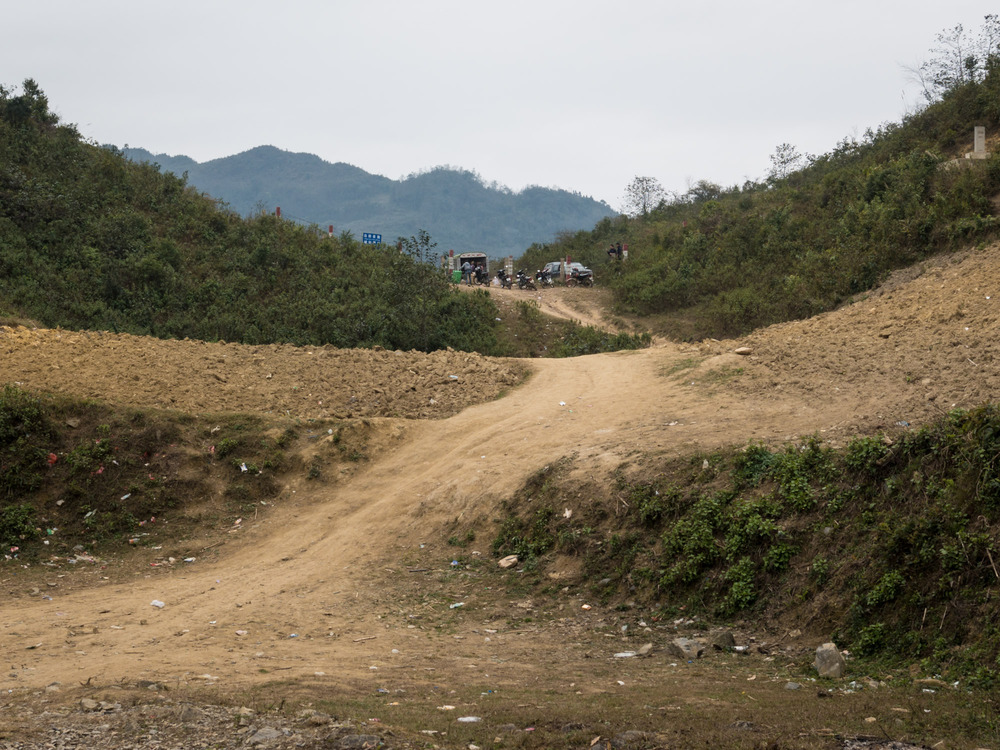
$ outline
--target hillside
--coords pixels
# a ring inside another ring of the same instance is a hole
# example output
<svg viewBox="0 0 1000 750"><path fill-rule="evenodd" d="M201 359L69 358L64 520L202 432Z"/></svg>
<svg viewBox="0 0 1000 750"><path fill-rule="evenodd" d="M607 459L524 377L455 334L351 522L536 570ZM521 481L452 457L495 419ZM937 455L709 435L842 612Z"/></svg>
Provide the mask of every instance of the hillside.
<svg viewBox="0 0 1000 750"><path fill-rule="evenodd" d="M850 660L848 681L820 681L818 691L785 689L808 680L812 652L847 616L836 600L792 598L734 628L746 656L716 653L686 664L666 650L676 634L705 634L704 614L684 614L688 593L664 591L659 606L634 587L608 597L584 565L591 552L611 544L634 497L621 491L683 467L715 466L726 446L807 441L811 434L834 445L882 429L901 439L953 407L970 408L997 392L999 245L914 268L876 294L816 319L764 329L745 340L688 345L665 343L643 351L521 363L532 375L501 399L483 401L445 419L375 422L368 457L345 473L311 482L300 469L280 477L277 497L237 511L190 510L217 525L188 538L171 535L171 524L184 528L185 509L165 510L133 556L72 566L58 548L43 567L5 562L0 578L18 613L0 633L3 652L17 655L3 684L22 711L36 695L65 707L59 723L82 732L93 715L136 742L151 724L171 733L185 732L177 699L203 705L190 720L213 732L211 702L253 705L245 720L252 732L280 723L290 743L361 735L379 738L389 747L422 747L425 728L450 747L486 744L498 735L527 747L575 747L601 736L645 748L684 745L694 736L714 747L742 747L745 739L791 747L847 747L848 738L870 737L870 715L899 739L968 748L996 744L995 707L915 667L912 676L929 682L883 677L877 666ZM170 408L184 413L233 408L231 385L240 382L238 410L247 415L312 420L319 400L342 401L357 391L339 384L372 380L366 395L392 403L411 387L387 375L398 370L393 354L316 367L321 352L282 352L272 371L268 349L193 342L162 343L131 337L1 329L0 380L135 409ZM503 573L491 560L490 545L509 509L528 511L547 496L557 505L561 534L592 524L608 534ZM849 564L848 526L824 543L824 524L836 530L849 519L810 523L833 566ZM201 459L196 444L168 448L156 470L186 476ZM149 718L137 725L128 708L94 714L67 712L79 697L136 703ZM291 449L335 472L335 444L303 435ZM503 387L503 363L479 360L475 388ZM4 731L45 733L45 718L36 707ZM791 579L815 566L812 546L791 558ZM930 627L941 631L951 607L928 602ZM413 374L436 371L432 357L408 356ZM997 549L996 509L978 531ZM614 658L648 641L654 648L650 659ZM976 617L996 617L996 597L987 597ZM338 718L310 724L303 707ZM206 430L199 439L202 453L221 438ZM158 361L155 377L133 364ZM479 716L471 726L455 722L457 716ZM984 554L981 573L993 576Z"/></svg>
<svg viewBox="0 0 1000 750"><path fill-rule="evenodd" d="M242 153L201 163L187 157L153 154L141 148L126 148L123 153L134 161L155 163L179 176L186 174L188 184L226 203L244 217L261 209L272 212L279 206L285 216L326 228L333 224L335 233L350 232L359 240L364 232L380 233L387 244L426 230L438 245L438 252L477 250L487 252L492 257L521 254L532 243L553 241L558 233L589 229L601 219L616 214L607 204L563 190L533 186L518 192L486 183L473 172L441 167L395 181L341 162L331 164L313 155L283 151L272 146L262 146Z"/></svg>
<svg viewBox="0 0 1000 750"><path fill-rule="evenodd" d="M781 151L772 158L773 171L765 179L725 186L699 181L681 196L658 193L650 209L599 223L592 231L564 237L550 246L530 249L518 264L532 266L567 255L593 267L604 285L612 290L617 312L641 316L662 334L681 340L731 337L786 320L803 319L834 309L882 283L891 273L938 254L997 238L1000 225L1000 69L992 52L989 65L971 81L966 77L925 108L910 113L899 123L885 123L843 140L826 154L801 156L791 146L792 163L781 163ZM627 263L611 263L606 248L619 241L628 247ZM984 128L985 151L973 160L964 157L974 149L976 127ZM985 58L969 58L978 65Z"/></svg>

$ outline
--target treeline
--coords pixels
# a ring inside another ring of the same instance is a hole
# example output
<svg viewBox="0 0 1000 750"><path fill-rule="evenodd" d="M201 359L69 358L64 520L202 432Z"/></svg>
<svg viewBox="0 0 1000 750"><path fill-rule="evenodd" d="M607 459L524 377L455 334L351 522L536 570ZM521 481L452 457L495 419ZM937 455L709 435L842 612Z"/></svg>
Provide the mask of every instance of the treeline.
<svg viewBox="0 0 1000 750"><path fill-rule="evenodd" d="M363 245L347 235L330 238L322 231L266 215L245 219L154 166L130 162L118 152L83 142L75 127L60 124L38 86L29 79L19 94L0 87L0 314L73 329L95 328L172 338L306 344L428 350L449 347L497 354L496 309L486 294L458 294L432 264L421 262L434 244L424 233L404 243L405 252Z"/></svg>
<svg viewBox="0 0 1000 750"><path fill-rule="evenodd" d="M986 126L988 136L1000 129L1000 58L986 58L981 77L956 83L937 101L900 122L870 130L860 139L845 139L829 154L805 157L785 143L772 158L772 174L765 180L727 188L700 181L687 194L670 196L642 215L604 219L591 231L564 235L554 244L533 246L518 264L532 267L568 255L595 268L599 282L612 288L620 312L664 316L661 329L680 338L738 335L774 322L807 317L829 309L878 284L889 272L936 253L996 237L995 198L1000 192L1000 147L982 161L961 158L973 148L974 126ZM620 241L628 245L629 259L621 264L611 262L606 253L609 244Z"/></svg>

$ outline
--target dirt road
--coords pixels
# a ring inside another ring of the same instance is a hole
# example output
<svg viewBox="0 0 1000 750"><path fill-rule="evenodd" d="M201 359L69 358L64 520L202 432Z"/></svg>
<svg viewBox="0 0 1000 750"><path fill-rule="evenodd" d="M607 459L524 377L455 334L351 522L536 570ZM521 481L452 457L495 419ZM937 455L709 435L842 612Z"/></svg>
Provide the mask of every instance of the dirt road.
<svg viewBox="0 0 1000 750"><path fill-rule="evenodd" d="M673 455L752 440L778 442L814 434L835 442L858 432L918 424L954 406L969 407L997 397L1000 320L1000 245L939 261L894 279L875 295L814 319L772 327L742 340L688 345L660 343L651 349L581 358L507 363L463 354L479 395L451 399L460 410L444 419L406 419L399 444L345 483L326 491L304 483L289 485L276 512L194 562L165 571L137 571L130 585L105 582L63 593L57 578L44 600L21 586L15 565L2 567L4 599L0 646L11 667L0 681L3 690L133 680L246 687L280 677L293 682L367 686L428 673L441 683L488 670L491 684L521 684L583 668L587 621L573 619L574 637L559 629L521 640L500 626L515 605L464 582L429 585L415 570L447 571L454 551L443 543L450 521L491 518L499 502L539 469L568 455L598 482L638 452ZM377 356L148 340L134 337L0 328L0 381L125 404L196 412L233 410L267 413L338 414L351 402L359 415L429 417L448 397L457 360L386 353ZM601 315L548 290L537 295L544 309L598 323ZM426 625L431 611L453 636L479 641L475 656L456 653L454 641ZM425 369L436 374L412 411L403 406ZM488 540L482 537L466 553L488 556ZM511 388L521 367L532 372L523 385ZM485 643L482 628L495 631Z"/></svg>

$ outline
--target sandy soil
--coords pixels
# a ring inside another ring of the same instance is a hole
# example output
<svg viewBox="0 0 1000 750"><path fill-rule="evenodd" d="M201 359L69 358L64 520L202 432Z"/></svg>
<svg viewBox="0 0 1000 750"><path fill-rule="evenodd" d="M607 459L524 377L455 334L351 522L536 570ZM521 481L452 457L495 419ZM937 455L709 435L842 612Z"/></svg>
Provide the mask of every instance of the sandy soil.
<svg viewBox="0 0 1000 750"><path fill-rule="evenodd" d="M439 595L466 603L461 617L437 605L457 636L479 641L475 656L457 653L413 624L429 614L418 569L446 570L453 550L442 543L448 523L457 518L488 518L498 503L540 468L570 454L598 480L638 451L671 455L753 440L779 442L816 433L833 442L859 432L916 426L954 406L969 407L997 398L1000 315L1000 245L936 261L895 277L882 289L838 311L757 332L744 340L684 345L662 342L647 350L561 360L505 361L449 352L432 355L161 341L102 333L0 328L0 381L134 406L202 412L236 411L309 416L375 416L407 419L400 443L335 489L292 484L277 511L191 564L166 571L138 571L129 585L105 581L80 589L50 587L47 600L29 592L10 563L1 572L4 598L0 645L10 668L0 679L2 690L132 680L241 685L273 679L275 669L287 680L368 684L435 668L435 681L459 680L488 657L494 683L525 684L561 670L583 669L589 627L609 613L577 613L563 624L575 632L543 631L525 640L498 627L514 606L470 585L436 588ZM591 289L528 292L546 311L597 325L603 320ZM499 630L485 646L479 629L491 623ZM514 388L525 368L531 376Z"/></svg>

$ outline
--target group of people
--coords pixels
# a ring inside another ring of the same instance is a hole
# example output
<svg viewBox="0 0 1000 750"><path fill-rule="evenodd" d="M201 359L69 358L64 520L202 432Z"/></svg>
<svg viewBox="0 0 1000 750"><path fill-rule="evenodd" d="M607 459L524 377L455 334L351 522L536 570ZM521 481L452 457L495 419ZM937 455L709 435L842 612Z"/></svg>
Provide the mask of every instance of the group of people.
<svg viewBox="0 0 1000 750"><path fill-rule="evenodd" d="M610 245L607 252L609 256L614 259L622 260L624 251L621 241L616 244Z"/></svg>
<svg viewBox="0 0 1000 750"><path fill-rule="evenodd" d="M478 262L474 264L467 260L461 265L462 281L468 285L472 285L474 275L478 283L482 284L485 283L487 272L483 264Z"/></svg>

